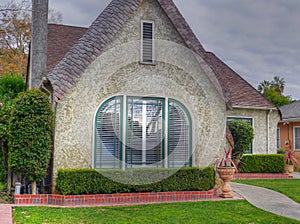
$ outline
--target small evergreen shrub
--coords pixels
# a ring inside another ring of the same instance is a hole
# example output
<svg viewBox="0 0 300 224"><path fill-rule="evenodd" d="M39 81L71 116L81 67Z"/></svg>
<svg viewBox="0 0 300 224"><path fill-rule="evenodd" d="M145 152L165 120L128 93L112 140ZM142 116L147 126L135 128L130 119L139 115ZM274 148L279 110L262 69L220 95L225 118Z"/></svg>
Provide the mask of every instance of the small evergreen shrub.
<svg viewBox="0 0 300 224"><path fill-rule="evenodd" d="M215 185L215 172L213 167L197 168L199 167L191 167L187 168L182 168L174 173L174 169L133 169L124 171L122 170L102 170L99 172L93 169L63 169L59 170L56 185L56 189L60 194L67 195L92 194L101 194L139 192L157 192L180 191L206 191L212 189ZM108 176L112 176L116 179L120 180L118 183ZM152 183L152 180L156 180L159 179L162 181Z"/></svg>
<svg viewBox="0 0 300 224"><path fill-rule="evenodd" d="M46 176L46 172L49 164L51 154L52 146L53 113L47 95L38 90L31 90L19 94L15 101L15 106L13 109L9 127L9 143L8 141L9 150L8 159L9 165L13 172L27 178L30 182L41 181Z"/></svg>
<svg viewBox="0 0 300 224"><path fill-rule="evenodd" d="M239 120L235 120L229 123L229 129L233 137L234 143L234 148L232 152L234 157L238 160L242 157L249 148L252 141L253 141L254 135L254 131L252 126L246 122L244 121Z"/></svg>
<svg viewBox="0 0 300 224"><path fill-rule="evenodd" d="M284 173L285 166L284 155L278 154L271 154L267 155L244 155L241 160L240 171L240 172L245 173Z"/></svg>

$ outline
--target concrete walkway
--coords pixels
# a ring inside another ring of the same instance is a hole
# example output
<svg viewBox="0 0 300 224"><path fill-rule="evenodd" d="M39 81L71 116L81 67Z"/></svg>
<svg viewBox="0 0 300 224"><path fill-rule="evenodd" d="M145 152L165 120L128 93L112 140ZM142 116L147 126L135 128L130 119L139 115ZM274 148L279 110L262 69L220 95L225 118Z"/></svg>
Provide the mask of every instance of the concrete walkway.
<svg viewBox="0 0 300 224"><path fill-rule="evenodd" d="M13 224L12 215L12 205L10 204L0 204L0 223L3 224Z"/></svg>
<svg viewBox="0 0 300 224"><path fill-rule="evenodd" d="M270 212L279 215L295 219L300 221L300 204L294 201L282 194L265 188L248 185L236 183L230 183L232 190L233 191L239 194L243 197L250 203L256 207Z"/></svg>

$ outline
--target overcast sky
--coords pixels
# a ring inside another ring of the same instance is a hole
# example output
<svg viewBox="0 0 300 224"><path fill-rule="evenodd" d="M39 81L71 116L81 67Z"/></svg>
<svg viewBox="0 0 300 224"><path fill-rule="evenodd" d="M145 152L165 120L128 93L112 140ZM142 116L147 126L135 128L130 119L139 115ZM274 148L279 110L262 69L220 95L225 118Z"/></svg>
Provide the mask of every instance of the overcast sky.
<svg viewBox="0 0 300 224"><path fill-rule="evenodd" d="M290 95L295 99L300 99L300 0L173 0L195 33L206 50L214 53L239 74L256 88L261 80L272 80L276 74L286 80L286 85L285 94ZM63 23L65 24L88 27L107 5L111 0L49 0L51 8L58 10L63 14Z"/></svg>

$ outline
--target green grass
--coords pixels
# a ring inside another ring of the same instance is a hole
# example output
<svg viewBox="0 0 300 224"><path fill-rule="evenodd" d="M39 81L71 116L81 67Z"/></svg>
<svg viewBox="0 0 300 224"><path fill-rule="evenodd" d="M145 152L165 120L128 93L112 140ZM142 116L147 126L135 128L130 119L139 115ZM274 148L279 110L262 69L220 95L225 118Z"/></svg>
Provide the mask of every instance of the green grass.
<svg viewBox="0 0 300 224"><path fill-rule="evenodd" d="M66 224L88 224L103 223L110 224L134 223L153 224L157 223L162 224L168 223L173 224L189 224L200 223L211 224L220 223L224 224L241 223L249 224L250 223L257 224L264 223L281 224L286 223L290 224L295 223L300 223L300 221L298 221L272 214L256 208L251 205L246 201L210 201L182 203L158 204L122 207L106 207L84 208L60 208L38 207L16 207L14 211L14 223L25 224L37 224L44 223L51 224L55 223Z"/></svg>
<svg viewBox="0 0 300 224"><path fill-rule="evenodd" d="M300 203L300 179L275 179L273 180L235 180L234 182L258 186L268 188L273 190L284 194L292 199L297 202Z"/></svg>
<svg viewBox="0 0 300 224"><path fill-rule="evenodd" d="M4 183L0 182L0 191L3 189L4 185Z"/></svg>

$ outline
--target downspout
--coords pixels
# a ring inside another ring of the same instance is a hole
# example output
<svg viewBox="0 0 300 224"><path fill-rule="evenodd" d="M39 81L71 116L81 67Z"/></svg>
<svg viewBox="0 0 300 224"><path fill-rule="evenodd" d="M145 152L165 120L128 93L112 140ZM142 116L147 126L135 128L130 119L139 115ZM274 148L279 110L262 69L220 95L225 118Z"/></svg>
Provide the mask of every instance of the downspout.
<svg viewBox="0 0 300 224"><path fill-rule="evenodd" d="M269 111L268 109L267 116L267 154L271 153L270 152L270 114L272 111L272 109L270 109Z"/></svg>

